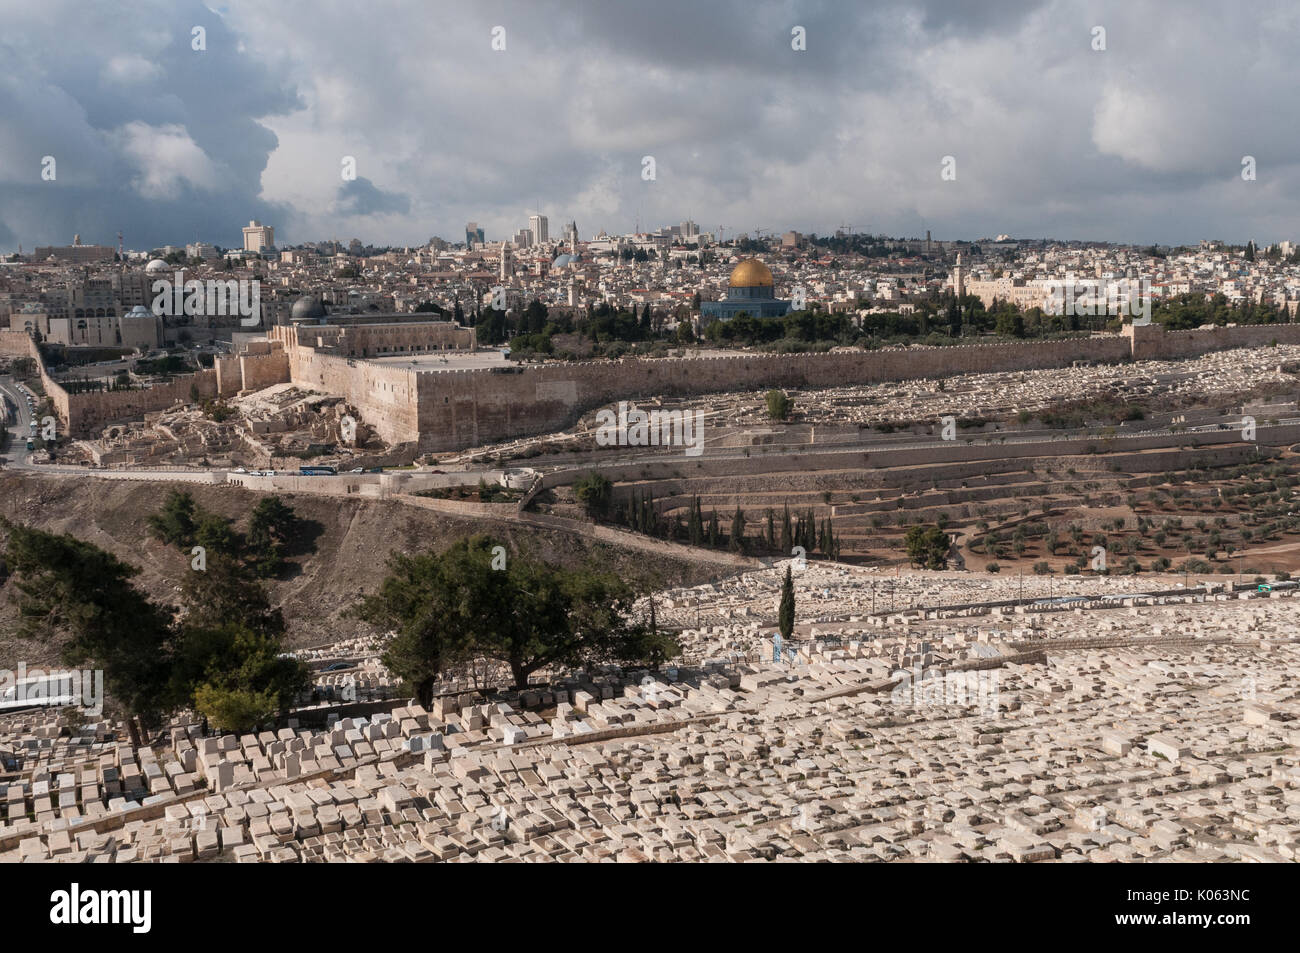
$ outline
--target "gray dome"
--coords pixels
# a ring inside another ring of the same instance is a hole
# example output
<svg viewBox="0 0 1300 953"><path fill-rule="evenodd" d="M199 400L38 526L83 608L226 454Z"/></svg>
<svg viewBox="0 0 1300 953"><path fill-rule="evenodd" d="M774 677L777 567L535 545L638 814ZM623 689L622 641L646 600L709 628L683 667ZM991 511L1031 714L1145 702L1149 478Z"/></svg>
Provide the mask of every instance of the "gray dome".
<svg viewBox="0 0 1300 953"><path fill-rule="evenodd" d="M291 320L298 321L307 321L320 319L326 316L326 311L320 299L314 296L304 296L295 301L291 309Z"/></svg>
<svg viewBox="0 0 1300 953"><path fill-rule="evenodd" d="M563 253L556 257L552 264L553 269L563 267L578 261L577 256L567 253Z"/></svg>

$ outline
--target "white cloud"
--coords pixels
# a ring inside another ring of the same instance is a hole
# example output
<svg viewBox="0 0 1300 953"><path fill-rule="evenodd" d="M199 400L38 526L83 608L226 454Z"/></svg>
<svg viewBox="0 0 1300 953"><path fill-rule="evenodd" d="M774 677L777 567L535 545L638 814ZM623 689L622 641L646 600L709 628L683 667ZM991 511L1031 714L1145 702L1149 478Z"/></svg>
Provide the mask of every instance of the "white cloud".
<svg viewBox="0 0 1300 953"><path fill-rule="evenodd" d="M217 166L198 146L182 126L171 124L153 126L134 120L114 131L109 138L138 171L131 184L143 198L172 200L178 197L184 183L201 190L212 191L220 187L222 178Z"/></svg>
<svg viewBox="0 0 1300 953"><path fill-rule="evenodd" d="M164 74L159 65L146 59L142 56L130 54L112 56L105 65L102 74L106 82L125 85L139 85L158 79Z"/></svg>

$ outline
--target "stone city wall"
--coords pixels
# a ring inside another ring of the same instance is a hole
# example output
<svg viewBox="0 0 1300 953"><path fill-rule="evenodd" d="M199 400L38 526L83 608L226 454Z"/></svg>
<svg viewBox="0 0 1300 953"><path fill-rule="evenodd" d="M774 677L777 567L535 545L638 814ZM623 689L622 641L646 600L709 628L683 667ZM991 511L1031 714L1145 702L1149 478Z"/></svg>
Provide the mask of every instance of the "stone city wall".
<svg viewBox="0 0 1300 953"><path fill-rule="evenodd" d="M217 376L215 370L202 370L194 374L178 378L140 390L95 392L69 395L57 383L43 375L46 392L54 399L55 407L71 435L75 437L93 436L109 423L142 416L148 412L164 410L178 404L188 403L192 400L191 389L196 390L200 399L217 397Z"/></svg>
<svg viewBox="0 0 1300 953"><path fill-rule="evenodd" d="M812 389L959 374L1069 366L1077 361L1114 363L1128 358L1131 343L1120 335L1036 343L888 349L868 352L800 355L749 354L704 358L639 359L454 371L418 371L418 435L421 451L458 449L567 427L584 411L615 400L784 387Z"/></svg>
<svg viewBox="0 0 1300 953"><path fill-rule="evenodd" d="M258 354L243 354L238 357L242 391L257 391L281 383L290 381L289 359L283 349L277 348L266 353Z"/></svg>
<svg viewBox="0 0 1300 953"><path fill-rule="evenodd" d="M389 444L413 442L418 439L416 381L414 372L402 367L324 354L305 347L291 346L284 351L290 380L300 386L342 397L359 412L362 422Z"/></svg>
<svg viewBox="0 0 1300 953"><path fill-rule="evenodd" d="M31 356L36 347L29 335L20 330L0 329L0 356L12 358Z"/></svg>
<svg viewBox="0 0 1300 953"><path fill-rule="evenodd" d="M678 397L778 387L814 389L963 374L1067 367L1076 362L1114 363L1129 360L1189 358L1220 349L1300 342L1300 324L1246 326L1166 333L1160 326L1126 327L1122 334L1053 341L940 347L893 348L867 352L789 355L744 353L719 357L644 359L439 371L417 370L325 353L298 344L292 328L271 328L268 351L218 359L214 369L145 390L69 396L43 373L49 395L75 435L88 433L110 421L162 409L188 399L191 383L202 397L225 396L286 381L345 398L380 437L390 444L417 443L421 451L453 450L566 428L583 412L622 399L642 399L658 395ZM20 349L21 331L0 336L0 351L17 355L36 352L30 340Z"/></svg>
<svg viewBox="0 0 1300 953"><path fill-rule="evenodd" d="M657 396L682 396L773 387L823 388L952 375L1066 367L1076 362L1118 363L1123 361L1190 358L1218 350L1300 342L1300 324L1251 325L1166 333L1160 326L1126 327L1123 334L1053 341L943 347L912 347L853 353L786 355L750 353L707 358L626 359L615 361L417 373L418 415L414 430L404 430L406 440L418 439L421 450L436 451L462 448L566 428L583 412L612 401Z"/></svg>
<svg viewBox="0 0 1300 953"><path fill-rule="evenodd" d="M236 396L243 388L243 376L239 356L217 356L214 360L214 369L217 379L217 390L220 397L226 398Z"/></svg>
<svg viewBox="0 0 1300 953"><path fill-rule="evenodd" d="M111 391L70 394L48 374L38 347L30 337L20 332L0 332L0 352L7 356L30 356L36 361L45 393L50 400L65 432L74 437L92 436L110 422L141 416L147 412L161 410L191 400L191 387L195 388L201 398L217 396L217 374L215 370L205 370L141 390ZM25 344L20 345L18 337L24 339Z"/></svg>
<svg viewBox="0 0 1300 953"><path fill-rule="evenodd" d="M290 365L288 356L279 342L250 341L237 354L215 358L214 367L217 375L219 396L232 397L244 391L255 391L290 381Z"/></svg>
<svg viewBox="0 0 1300 953"><path fill-rule="evenodd" d="M1123 334L1132 340L1132 353L1135 360L1164 360L1194 358L1214 351L1244 347L1268 347L1274 342L1281 344L1300 344L1300 324L1272 324L1268 325L1245 325L1167 332L1159 324L1137 327L1127 326Z"/></svg>

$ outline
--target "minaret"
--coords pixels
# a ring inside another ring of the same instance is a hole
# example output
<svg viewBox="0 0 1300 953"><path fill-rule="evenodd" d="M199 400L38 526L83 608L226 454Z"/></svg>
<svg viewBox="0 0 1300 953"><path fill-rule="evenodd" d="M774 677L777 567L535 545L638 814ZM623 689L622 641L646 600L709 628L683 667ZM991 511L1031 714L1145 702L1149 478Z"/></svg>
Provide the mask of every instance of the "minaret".
<svg viewBox="0 0 1300 953"><path fill-rule="evenodd" d="M959 300L964 294L964 279L961 252L956 255L956 263L953 272L953 286L955 295Z"/></svg>

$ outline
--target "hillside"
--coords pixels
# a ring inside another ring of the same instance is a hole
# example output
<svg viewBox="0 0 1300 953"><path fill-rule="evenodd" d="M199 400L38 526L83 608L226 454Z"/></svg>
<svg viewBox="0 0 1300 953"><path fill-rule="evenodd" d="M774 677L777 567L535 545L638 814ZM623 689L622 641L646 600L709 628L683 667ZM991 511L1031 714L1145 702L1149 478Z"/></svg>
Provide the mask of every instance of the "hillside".
<svg viewBox="0 0 1300 953"><path fill-rule="evenodd" d="M630 578L651 574L666 585L693 584L712 578L719 570L693 566L681 561L589 543L562 532L484 524L391 501L284 494L283 498L302 519L315 523L315 552L296 558L289 572L271 585L272 599L282 607L289 624L288 642L306 646L356 632L355 623L339 620L340 613L362 593L376 587L385 575L385 561L390 552L444 547L463 536L486 531L504 540L510 551L522 546L548 560L571 566L591 559ZM0 516L50 531L67 532L107 549L142 571L136 582L157 599L175 599L181 574L190 571L186 555L149 537L145 520L164 500L167 484L37 476L0 471ZM10 600L14 589L11 580L0 587L0 666L51 661L53 655L49 647L16 639L16 611ZM237 487L192 485L188 486L198 505L232 519L242 530L248 514L263 494Z"/></svg>

